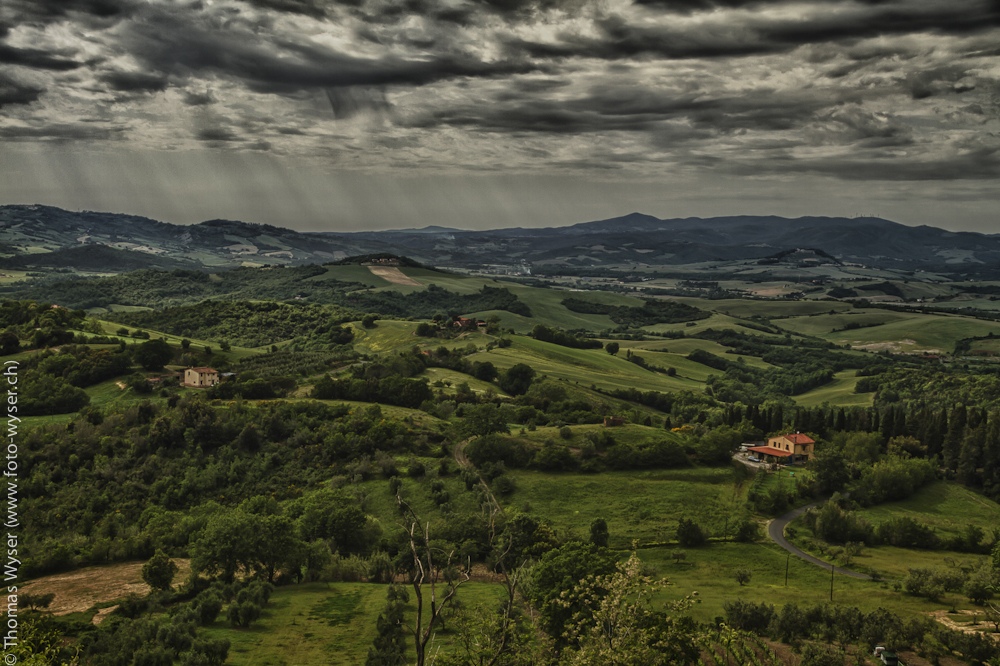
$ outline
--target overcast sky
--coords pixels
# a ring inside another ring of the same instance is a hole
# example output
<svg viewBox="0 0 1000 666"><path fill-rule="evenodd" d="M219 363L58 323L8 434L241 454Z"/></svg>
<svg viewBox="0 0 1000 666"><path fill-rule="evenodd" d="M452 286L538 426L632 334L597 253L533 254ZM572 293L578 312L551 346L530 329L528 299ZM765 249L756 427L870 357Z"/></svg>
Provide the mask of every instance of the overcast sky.
<svg viewBox="0 0 1000 666"><path fill-rule="evenodd" d="M3 0L0 4L0 203L33 203L145 215L174 224L222 217L309 230L356 230L440 225L468 228L563 225L638 211L662 217L768 214L789 216L875 214L904 223L1000 233L1000 0L755 1L749 0L319 0Z"/></svg>

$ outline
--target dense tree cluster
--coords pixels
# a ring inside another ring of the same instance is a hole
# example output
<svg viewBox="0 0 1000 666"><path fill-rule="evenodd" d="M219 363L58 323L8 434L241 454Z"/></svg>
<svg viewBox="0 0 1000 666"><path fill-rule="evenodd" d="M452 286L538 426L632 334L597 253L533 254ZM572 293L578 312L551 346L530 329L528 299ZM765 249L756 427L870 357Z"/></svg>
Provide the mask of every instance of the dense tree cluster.
<svg viewBox="0 0 1000 666"><path fill-rule="evenodd" d="M635 328L660 324L680 323L708 318L710 313L685 303L673 300L646 300L642 306L637 307L621 306L599 303L576 298L566 298L561 304L571 311L586 314L595 314L608 315L612 321L625 328Z"/></svg>
<svg viewBox="0 0 1000 666"><path fill-rule="evenodd" d="M171 554L186 549L214 518L231 513L225 506L260 495L293 500L306 488L341 470L350 476L375 474L371 467L357 464L381 451L416 451L426 444L426 435L415 435L403 422L384 419L377 405L358 413L345 406L328 406L317 402L259 403L253 408L235 403L227 409L213 408L200 394L184 397L173 407L142 402L114 412L92 409L66 426L35 428L25 435L21 492L28 548L22 571L28 575L67 568L75 565L151 556L158 547ZM81 537L70 544L58 538L68 528Z"/></svg>
<svg viewBox="0 0 1000 666"><path fill-rule="evenodd" d="M157 311L126 312L110 313L107 317L111 320L134 327L148 328L178 336L208 340L225 340L240 346L256 347L303 337L313 348L321 345L334 346L348 344L353 338L353 332L339 324L361 319L360 313L328 305L249 301L206 300L196 305L173 306Z"/></svg>
<svg viewBox="0 0 1000 666"><path fill-rule="evenodd" d="M345 293L335 302L351 308L398 317L411 317L429 319L436 314L442 312L452 314L493 310L502 310L527 317L532 315L530 307L506 288L485 286L478 292L470 294L459 294L431 284L424 290L406 294L394 291L354 291Z"/></svg>
<svg viewBox="0 0 1000 666"><path fill-rule="evenodd" d="M592 339L578 337L560 330L539 324L532 328L530 336L537 340L571 348L582 349L599 349L603 346L600 341Z"/></svg>

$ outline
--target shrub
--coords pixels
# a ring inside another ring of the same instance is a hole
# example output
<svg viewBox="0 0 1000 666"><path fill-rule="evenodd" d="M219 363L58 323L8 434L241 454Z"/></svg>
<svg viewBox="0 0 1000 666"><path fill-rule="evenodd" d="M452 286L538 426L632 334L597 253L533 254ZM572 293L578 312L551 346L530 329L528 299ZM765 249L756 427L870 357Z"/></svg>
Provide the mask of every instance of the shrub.
<svg viewBox="0 0 1000 666"><path fill-rule="evenodd" d="M761 533L760 526L754 521L747 519L741 519L736 526L736 532L734 537L737 542L750 543L755 542L761 538Z"/></svg>
<svg viewBox="0 0 1000 666"><path fill-rule="evenodd" d="M681 546L686 547L698 547L704 545L707 539L702 528L693 521L682 517L679 521L677 531L677 538Z"/></svg>
<svg viewBox="0 0 1000 666"><path fill-rule="evenodd" d="M248 601L241 603L237 602L230 605L227 614L228 619L234 627L248 627L260 617L261 611L260 606Z"/></svg>
<svg viewBox="0 0 1000 666"><path fill-rule="evenodd" d="M493 480L492 487L495 492L502 495L507 495L515 491L516 485L514 478L507 475L500 475Z"/></svg>
<svg viewBox="0 0 1000 666"><path fill-rule="evenodd" d="M756 603L746 600L738 599L734 601L726 601L723 605L726 623L731 627L740 631L747 631L759 634L765 633L775 617L775 610L772 604Z"/></svg>

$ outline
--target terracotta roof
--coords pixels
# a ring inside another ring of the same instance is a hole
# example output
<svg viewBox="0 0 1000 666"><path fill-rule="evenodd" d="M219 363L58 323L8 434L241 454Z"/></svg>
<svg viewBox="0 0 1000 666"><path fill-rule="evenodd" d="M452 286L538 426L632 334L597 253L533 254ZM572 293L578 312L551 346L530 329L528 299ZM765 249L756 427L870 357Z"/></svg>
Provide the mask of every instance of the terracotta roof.
<svg viewBox="0 0 1000 666"><path fill-rule="evenodd" d="M193 367L188 369L195 371L200 374L218 374L218 371L215 370L208 367Z"/></svg>
<svg viewBox="0 0 1000 666"><path fill-rule="evenodd" d="M766 446L760 446L758 447L748 447L748 450L755 452L773 456L786 457L792 455L792 452L784 451L778 449Z"/></svg>
<svg viewBox="0 0 1000 666"><path fill-rule="evenodd" d="M781 436L785 439L795 444L806 444L815 443L815 441L806 435L799 433L794 434L788 434Z"/></svg>

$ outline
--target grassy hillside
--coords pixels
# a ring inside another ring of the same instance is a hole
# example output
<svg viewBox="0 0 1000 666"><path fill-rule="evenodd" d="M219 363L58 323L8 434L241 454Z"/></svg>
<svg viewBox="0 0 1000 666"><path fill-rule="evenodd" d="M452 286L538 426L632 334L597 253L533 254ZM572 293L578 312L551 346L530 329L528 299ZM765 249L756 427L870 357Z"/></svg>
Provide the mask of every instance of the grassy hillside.
<svg viewBox="0 0 1000 666"><path fill-rule="evenodd" d="M834 380L830 383L795 397L796 404L805 407L814 407L829 403L830 405L847 406L851 405L868 406L872 404L873 398L873 393L854 393L855 387L859 379L852 369L835 374Z"/></svg>
<svg viewBox="0 0 1000 666"><path fill-rule="evenodd" d="M828 314L784 319L775 323L783 328L799 333L816 336L841 345L848 344L856 348L875 345L897 351L936 350L946 353L953 351L958 340L968 337L1000 334L1000 322L983 321L958 315L936 315L917 313L904 313L881 310L856 310L849 313ZM860 328L841 330L852 324L857 324Z"/></svg>
<svg viewBox="0 0 1000 666"><path fill-rule="evenodd" d="M694 380L672 377L642 369L619 356L612 356L602 350L577 350L538 341L526 337L514 336L510 347L494 350L477 356L477 360L489 360L498 368L508 368L519 363L528 363L538 374L587 386L594 385L600 388L611 389L615 388L666 391L697 388L701 385Z"/></svg>
<svg viewBox="0 0 1000 666"><path fill-rule="evenodd" d="M506 505L544 516L560 534L588 539L591 521L603 517L611 527L610 544L617 548L628 548L634 539L642 543L658 543L674 540L678 519L687 517L706 527L712 534L721 535L727 517L734 517L734 508L741 503L740 490L733 485L733 473L728 467L638 472L605 472L598 475L556 474L528 471L509 472L516 480L516 490L502 500Z"/></svg>
<svg viewBox="0 0 1000 666"><path fill-rule="evenodd" d="M277 589L258 622L249 629L231 628L223 618L204 631L208 637L228 639L231 645L227 663L236 666L288 666L335 665L352 666L363 660L376 635L376 620L385 603L385 586L361 583L313 584Z"/></svg>
<svg viewBox="0 0 1000 666"><path fill-rule="evenodd" d="M960 535L968 525L978 526L988 533L1000 525L1000 505L976 493L953 482L937 481L923 488L910 499L888 503L865 509L860 513L875 525L897 516L908 516L934 528L942 538Z"/></svg>

